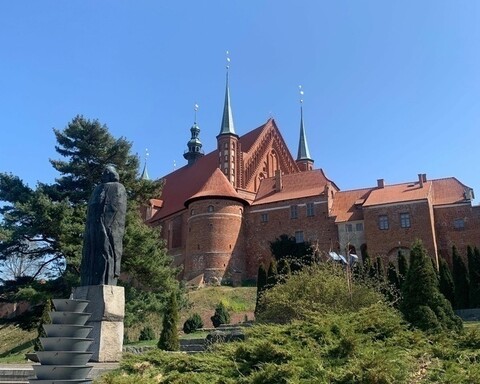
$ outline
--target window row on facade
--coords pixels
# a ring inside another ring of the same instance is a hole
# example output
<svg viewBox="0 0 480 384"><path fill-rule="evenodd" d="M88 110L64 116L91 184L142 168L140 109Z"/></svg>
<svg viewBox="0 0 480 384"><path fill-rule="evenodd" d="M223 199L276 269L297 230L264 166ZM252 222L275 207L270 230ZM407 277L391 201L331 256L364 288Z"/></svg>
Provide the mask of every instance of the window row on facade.
<svg viewBox="0 0 480 384"><path fill-rule="evenodd" d="M399 215L400 227L403 228L409 228L411 227L411 223L410 214L408 213L400 213ZM378 216L378 228L381 230L388 230L390 227L389 219L388 215L382 215Z"/></svg>
<svg viewBox="0 0 480 384"><path fill-rule="evenodd" d="M314 203L311 202L306 204L306 216L309 217L315 216L315 212ZM290 208L290 218L293 219L297 219L299 216L299 212L298 205L291 205ZM268 222L269 218L268 213L262 213L261 216L261 222Z"/></svg>

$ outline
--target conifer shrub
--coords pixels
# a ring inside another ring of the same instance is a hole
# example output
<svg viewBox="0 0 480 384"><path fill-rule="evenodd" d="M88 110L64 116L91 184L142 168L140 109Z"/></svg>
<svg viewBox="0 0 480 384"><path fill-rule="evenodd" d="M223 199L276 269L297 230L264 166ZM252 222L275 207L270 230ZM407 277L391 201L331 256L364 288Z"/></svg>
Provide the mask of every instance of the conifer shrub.
<svg viewBox="0 0 480 384"><path fill-rule="evenodd" d="M476 246L472 251L472 247L468 247L468 253L467 251L468 260L468 264L470 287L469 293L470 295L470 300L469 304L471 308L480 308L480 251Z"/></svg>
<svg viewBox="0 0 480 384"><path fill-rule="evenodd" d="M214 315L211 318L212 323L215 328L219 327L221 325L230 323L230 315L226 307L223 302L221 302L216 306Z"/></svg>
<svg viewBox="0 0 480 384"><path fill-rule="evenodd" d="M179 350L180 346L177 328L179 317L177 301L175 292L172 292L170 296L166 306L162 324L162 329L159 341L157 345L160 349L168 351L175 351Z"/></svg>
<svg viewBox="0 0 480 384"><path fill-rule="evenodd" d="M440 291L451 304L454 308L455 293L455 289L452 275L447 263L441 256L439 259L439 287Z"/></svg>
<svg viewBox="0 0 480 384"><path fill-rule="evenodd" d="M400 304L400 309L404 315L406 320L416 327L424 331L431 332L439 332L441 329L458 331L462 329L462 321L454 313L450 303L440 292L438 285L438 279L433 267L432 263L421 241L416 241L411 249L410 260L410 266L404 283L402 287L402 300Z"/></svg>
<svg viewBox="0 0 480 384"><path fill-rule="evenodd" d="M455 309L464 309L469 308L469 280L468 271L466 266L456 247L454 245L452 248L452 259L453 269L452 273L455 289Z"/></svg>
<svg viewBox="0 0 480 384"><path fill-rule="evenodd" d="M189 317L184 323L183 328L184 333L188 334L192 333L196 331L204 326L203 322L199 314L195 313Z"/></svg>
<svg viewBox="0 0 480 384"><path fill-rule="evenodd" d="M139 341L143 341L154 340L156 337L155 333L152 327L150 326L146 326L140 331L139 340Z"/></svg>

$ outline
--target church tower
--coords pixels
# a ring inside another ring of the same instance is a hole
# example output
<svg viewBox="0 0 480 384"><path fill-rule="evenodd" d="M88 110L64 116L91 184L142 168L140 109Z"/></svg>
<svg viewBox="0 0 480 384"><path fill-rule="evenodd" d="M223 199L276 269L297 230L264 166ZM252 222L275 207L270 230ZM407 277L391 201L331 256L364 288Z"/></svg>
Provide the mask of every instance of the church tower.
<svg viewBox="0 0 480 384"><path fill-rule="evenodd" d="M199 135L200 129L196 122L196 113L199 105L195 104L195 117L193 126L190 128L191 134L191 138L187 144L188 150L184 153L184 157L188 162L189 166L193 164L200 158L204 156L204 152L202 150L202 144L199 139Z"/></svg>
<svg viewBox="0 0 480 384"><path fill-rule="evenodd" d="M239 137L235 132L233 117L230 98L229 85L229 65L227 65L225 98L223 114L221 127L219 135L217 135L217 140L219 159L219 167L220 169L235 188L239 187L240 180L239 167L239 154L240 150L239 145ZM230 62L229 58L227 58L227 62Z"/></svg>
<svg viewBox="0 0 480 384"><path fill-rule="evenodd" d="M300 85L300 113L301 117L300 122L300 136L299 140L298 153L297 157L296 162L301 172L308 171L313 169L314 160L311 158L308 146L305 130L303 118L303 91Z"/></svg>

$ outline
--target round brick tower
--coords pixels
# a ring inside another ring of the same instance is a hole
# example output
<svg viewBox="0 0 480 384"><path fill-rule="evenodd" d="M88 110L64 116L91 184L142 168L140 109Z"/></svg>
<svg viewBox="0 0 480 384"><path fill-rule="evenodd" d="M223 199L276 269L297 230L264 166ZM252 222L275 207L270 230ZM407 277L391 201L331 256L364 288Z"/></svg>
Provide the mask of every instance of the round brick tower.
<svg viewBox="0 0 480 384"><path fill-rule="evenodd" d="M241 198L220 170L216 169L210 178L201 190L185 202L189 215L187 222L187 235L184 277L190 280L202 274L206 283L227 281L238 285L245 276L245 254L244 223L244 208L247 202Z"/></svg>

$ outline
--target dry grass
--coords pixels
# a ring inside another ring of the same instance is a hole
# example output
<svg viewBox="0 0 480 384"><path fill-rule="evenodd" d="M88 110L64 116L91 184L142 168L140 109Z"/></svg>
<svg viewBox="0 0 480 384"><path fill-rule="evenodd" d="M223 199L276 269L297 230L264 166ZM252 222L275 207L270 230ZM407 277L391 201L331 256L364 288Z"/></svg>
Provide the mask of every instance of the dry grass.
<svg viewBox="0 0 480 384"><path fill-rule="evenodd" d="M182 311L180 325L191 315L196 312L201 316L205 327L213 327L210 318L214 313L216 305L221 301L225 304L231 315L231 323L234 324L242 322L247 318L253 321L256 298L256 287L237 287L220 286L216 287L207 287L191 291L188 294L190 304L189 308Z"/></svg>
<svg viewBox="0 0 480 384"><path fill-rule="evenodd" d="M0 362L20 362L25 361L25 353L33 351L33 347L32 342L37 335L36 330L27 331L12 323L2 323L0 326Z"/></svg>

